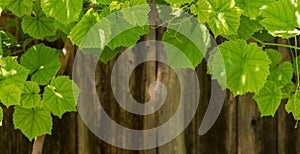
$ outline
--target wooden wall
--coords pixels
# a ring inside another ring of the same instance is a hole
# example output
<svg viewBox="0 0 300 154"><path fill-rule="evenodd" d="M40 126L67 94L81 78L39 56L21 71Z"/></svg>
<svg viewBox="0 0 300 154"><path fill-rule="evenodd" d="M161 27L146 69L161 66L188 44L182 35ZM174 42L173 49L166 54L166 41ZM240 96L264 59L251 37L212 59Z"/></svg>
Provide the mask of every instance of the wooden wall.
<svg viewBox="0 0 300 154"><path fill-rule="evenodd" d="M109 154L113 153L124 154L138 153L145 154L164 154L168 153L191 154L205 153L220 154L228 153L233 154L237 153L242 154L246 153L251 154L264 153L285 154L300 153L300 129L294 129L295 123L292 117L285 112L284 107L286 100L284 100L274 118L271 117L261 118L257 107L250 94L234 98L230 92L227 92L225 102L221 114L216 122L209 132L202 136L198 135L198 130L209 101L211 85L210 76L206 74L206 62L204 61L195 69L198 75L201 91L199 104L196 115L185 131L169 143L153 149L141 151L126 150L114 147L98 139L85 125L78 114L73 112L65 114L61 120L54 116L54 127L51 135L46 136L43 153L48 154ZM151 82L157 79L165 83L169 91L167 100L163 108L156 113L145 117L130 114L123 109L117 106L113 95L111 91L110 80L110 76L115 60L113 60L107 64L99 63L96 70L96 77L97 92L101 101L103 106L111 117L126 127L138 129L145 129L154 127L161 124L171 117L177 108L179 97L178 92L179 86L178 79L172 70L167 66L161 63L155 62L147 62L138 66L132 74L130 80L130 86L132 95L137 101L146 102L149 98L148 87ZM0 154L21 154L31 153L31 148L33 143L23 136L19 130L14 130L12 122L12 108L7 109L1 106L4 110L4 117L3 126L0 127ZM151 30L150 34L142 37L140 41L147 40L160 39L164 30L158 29L157 31ZM289 59L287 48L279 48L285 59ZM68 67L67 74L71 75L72 71L72 58ZM157 47L152 47L145 49L138 49L142 51L153 50L161 50ZM120 69L119 74L128 73L125 66L124 69ZM80 71L80 69L89 69L89 66L83 66L74 71ZM284 44L285 40L276 40ZM86 102L93 101L86 97ZM142 143L147 144L147 137ZM144 122L152 118L152 122ZM112 132L116 131L114 128L110 128ZM124 142L124 144L130 144L130 142ZM87 107L87 111L92 109Z"/></svg>

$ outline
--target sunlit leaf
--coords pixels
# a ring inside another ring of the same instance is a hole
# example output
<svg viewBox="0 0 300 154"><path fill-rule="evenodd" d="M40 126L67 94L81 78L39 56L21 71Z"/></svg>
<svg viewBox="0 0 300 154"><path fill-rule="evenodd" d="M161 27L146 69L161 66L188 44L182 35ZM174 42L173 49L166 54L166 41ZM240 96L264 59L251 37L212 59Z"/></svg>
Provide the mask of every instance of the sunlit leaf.
<svg viewBox="0 0 300 154"><path fill-rule="evenodd" d="M289 98L289 99L286 105L285 104L285 108L288 113L292 113L293 116L295 120L300 120L300 92L298 89L293 96Z"/></svg>
<svg viewBox="0 0 300 154"><path fill-rule="evenodd" d="M246 40L250 38L254 33L262 29L263 29L263 27L259 22L259 20L254 20L242 15L240 21L240 25L237 31L237 34L235 35L231 35L227 37L232 40L242 39Z"/></svg>
<svg viewBox="0 0 300 154"><path fill-rule="evenodd" d="M274 2L268 7L263 11L262 15L265 17L261 22L268 32L274 36L278 36L284 38L288 38L296 36L300 34L300 29L299 31L300 25L300 8L297 3L297 1L289 0L280 0L275 2Z"/></svg>
<svg viewBox="0 0 300 154"><path fill-rule="evenodd" d="M206 0L199 0L196 4L192 4L190 8L192 14L196 15L198 20L204 23L209 21L209 17L211 12L212 14L212 9L210 3Z"/></svg>
<svg viewBox="0 0 300 154"><path fill-rule="evenodd" d="M277 86L275 82L271 81L267 81L264 86L259 92L260 93L255 94L253 98L254 98L257 103L259 109L261 114L261 116L274 116L276 112L277 111L281 101L282 95L280 88Z"/></svg>
<svg viewBox="0 0 300 154"><path fill-rule="evenodd" d="M27 81L24 86L23 91L21 95L21 106L24 108L28 108L28 109L37 107L41 100L41 98L39 94L40 90L38 84L32 81Z"/></svg>
<svg viewBox="0 0 300 154"><path fill-rule="evenodd" d="M210 21L209 19L208 24L215 36L216 37L219 35L235 35L239 27L240 23L240 16L242 12L241 10L234 6L234 1L232 0L208 0L210 3L212 7L212 12L210 16Z"/></svg>
<svg viewBox="0 0 300 154"><path fill-rule="evenodd" d="M165 0L166 2L173 6L175 6L173 5L179 6L183 4L189 4L193 2L193 0Z"/></svg>
<svg viewBox="0 0 300 154"><path fill-rule="evenodd" d="M38 108L32 109L26 109L19 106L15 106L15 109L13 115L13 122L14 126L16 129L20 129L21 131L30 141L35 137L47 134L51 135L52 125L52 118L50 112L43 109Z"/></svg>
<svg viewBox="0 0 300 154"><path fill-rule="evenodd" d="M271 64L272 67L276 67L279 62L281 61L282 57L280 53L276 50L272 49L267 49L265 50L268 56L272 63Z"/></svg>
<svg viewBox="0 0 300 154"><path fill-rule="evenodd" d="M81 0L41 0L41 6L44 13L48 16L53 17L60 22L64 24L68 24L68 23L76 21L78 19L80 12L82 8L83 1Z"/></svg>
<svg viewBox="0 0 300 154"><path fill-rule="evenodd" d="M43 39L47 36L51 36L55 34L56 30L53 23L54 23L54 19L50 17L46 17L44 13L42 11L38 4L36 4L34 10L34 12L35 16L27 15L23 17L21 25L24 32L25 33L27 33L36 39Z"/></svg>
<svg viewBox="0 0 300 154"><path fill-rule="evenodd" d="M219 48L224 59L226 71L227 83L227 87L232 91L235 96L244 94L248 92L252 92L256 93L260 91L263 87L269 74L270 74L269 69L269 64L272 62L268 58L267 54L259 47L253 43L248 44L243 40L239 40L237 41L228 41L221 44Z"/></svg>
<svg viewBox="0 0 300 154"><path fill-rule="evenodd" d="M1 89L0 94L0 99L3 104L7 107L14 105L20 105L21 95L22 92L21 89L16 86L17 85L12 84L11 85L5 86L5 87Z"/></svg>
<svg viewBox="0 0 300 154"><path fill-rule="evenodd" d="M76 111L76 106L79 93L73 93L73 89L74 87L75 91L79 91L79 90L78 86L74 83L66 76L60 76L51 81L51 82L45 89L43 96L43 102L46 108L48 108L52 113L60 118L62 117L62 116L65 112Z"/></svg>
<svg viewBox="0 0 300 154"><path fill-rule="evenodd" d="M291 81L293 75L293 71L292 64L289 62L285 62L283 63L277 67L271 67L270 69L270 73L269 80L274 81L279 87L283 87Z"/></svg>
<svg viewBox="0 0 300 154"><path fill-rule="evenodd" d="M21 17L24 15L28 15L30 14L32 10L33 4L32 0L10 0L6 3L6 7L16 15L16 16Z"/></svg>
<svg viewBox="0 0 300 154"><path fill-rule="evenodd" d="M97 14L94 13L93 9L91 9L86 12L86 13L82 18L71 31L70 34L72 40L75 44L79 46L80 45L82 40L89 30L97 23L98 19Z"/></svg>
<svg viewBox="0 0 300 154"><path fill-rule="evenodd" d="M237 6L243 10L243 14L251 18L255 18L261 15L262 11L266 8L271 4L277 0L235 0Z"/></svg>
<svg viewBox="0 0 300 154"><path fill-rule="evenodd" d="M27 78L28 74L28 70L26 69L22 66L18 64L16 57L5 57L0 59L0 89L1 89L11 84L13 84L21 89L22 89Z"/></svg>
<svg viewBox="0 0 300 154"><path fill-rule="evenodd" d="M39 44L30 48L26 53L22 55L21 60L21 64L25 67L30 70L30 74L32 74L31 80L36 82L40 85L44 85L49 83L49 82L56 74L60 68L61 66L61 62L60 64L59 57L60 51L57 50L46 46L43 44Z"/></svg>

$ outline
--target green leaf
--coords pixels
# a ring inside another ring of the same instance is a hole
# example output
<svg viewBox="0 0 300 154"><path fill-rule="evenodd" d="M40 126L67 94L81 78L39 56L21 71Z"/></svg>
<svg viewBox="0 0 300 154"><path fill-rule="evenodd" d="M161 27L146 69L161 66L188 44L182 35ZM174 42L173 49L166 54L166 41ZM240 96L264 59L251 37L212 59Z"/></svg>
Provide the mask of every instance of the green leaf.
<svg viewBox="0 0 300 154"><path fill-rule="evenodd" d="M81 43L81 42L87 33L98 21L98 17L96 13L95 14L93 9L91 9L86 12L86 13L82 18L79 23L77 23L75 27L71 30L70 35L71 39L72 38L73 43L79 46Z"/></svg>
<svg viewBox="0 0 300 154"><path fill-rule="evenodd" d="M210 3L206 0L199 0L196 4L192 4L190 7L191 13L195 15L196 15L198 20L204 23L209 21L209 17L211 12L212 12L212 9Z"/></svg>
<svg viewBox="0 0 300 154"><path fill-rule="evenodd" d="M254 98L257 103L259 109L261 114L261 116L270 116L270 114L273 118L280 104L282 96L281 89L277 86L275 82L271 81L267 81L264 86L259 92L260 93L256 93L253 98Z"/></svg>
<svg viewBox="0 0 300 154"><path fill-rule="evenodd" d="M193 2L195 0L165 0L166 2L173 6L176 6L174 5L179 6L185 4L189 4Z"/></svg>
<svg viewBox="0 0 300 154"><path fill-rule="evenodd" d="M263 29L262 25L260 24L258 20L251 20L251 19L247 17L242 15L240 21L240 25L239 27L236 35L232 35L227 38L234 40L241 39L247 40L256 32L262 29Z"/></svg>
<svg viewBox="0 0 300 154"><path fill-rule="evenodd" d="M116 55L122 51L122 48L120 47L113 50L112 51L109 47L105 47L103 51L100 56L100 60L104 63L106 63L104 64L108 63L108 61L112 60Z"/></svg>
<svg viewBox="0 0 300 154"><path fill-rule="evenodd" d="M43 44L39 44L30 48L26 53L22 55L21 60L21 64L25 67L30 70L30 74L33 74L31 78L31 80L36 82L40 85L44 85L48 84L50 80L54 77L60 68L61 66L61 62L60 64L59 57L60 51L57 50L46 46Z"/></svg>
<svg viewBox="0 0 300 154"><path fill-rule="evenodd" d="M28 74L28 70L26 69L22 66L18 64L16 57L5 57L0 59L0 89L1 89L11 84L13 84L21 89L22 89L27 78Z"/></svg>
<svg viewBox="0 0 300 154"><path fill-rule="evenodd" d="M279 87L283 87L291 81L293 74L293 68L291 63L289 62L285 62L280 65L281 66L275 67L271 67L270 69L270 73L269 80L274 81Z"/></svg>
<svg viewBox="0 0 300 154"><path fill-rule="evenodd" d="M234 7L234 1L232 0L208 0L210 3L212 7L212 12L209 18L208 24L215 36L216 37L219 35L232 35L236 34L240 24L240 15L243 12L236 7Z"/></svg>
<svg viewBox="0 0 300 154"><path fill-rule="evenodd" d="M18 17L22 17L24 15L29 15L31 13L33 4L32 0L11 0L7 2L6 7L11 11Z"/></svg>
<svg viewBox="0 0 300 154"><path fill-rule="evenodd" d="M67 35L69 35L71 31L76 25L77 24L73 22L68 24L64 24L56 20L54 22L54 26L59 30L66 34Z"/></svg>
<svg viewBox="0 0 300 154"><path fill-rule="evenodd" d="M122 27L117 24L111 24L110 29L112 33L111 38L114 38L109 42L108 46L113 50L117 48L122 46L126 46L129 47L133 45L139 40L141 36L148 33L149 31L148 13L150 12L150 7L147 5L142 5L134 8L128 7L130 8L124 8L120 11L122 12L122 16L118 16L117 12L116 15L111 18L115 18L115 19L109 21L118 21L118 23L122 23ZM123 31L124 27L131 27L133 28ZM122 32L118 35L117 32ZM135 4L131 4L129 5L133 5Z"/></svg>
<svg viewBox="0 0 300 154"><path fill-rule="evenodd" d="M253 37L257 38L257 39L265 42L269 42L275 39L275 37L273 37L273 36L269 34L267 30L260 30L262 31L255 32L253 35Z"/></svg>
<svg viewBox="0 0 300 154"><path fill-rule="evenodd" d="M67 112L72 111L76 111L76 104L78 97L79 93L73 93L73 89L74 87L75 91L79 91L79 90L78 86L74 83L66 76L60 76L51 81L51 83L45 89L43 96L43 100L44 104L52 113L60 118L61 118L64 113Z"/></svg>
<svg viewBox="0 0 300 154"><path fill-rule="evenodd" d="M23 108L27 108L29 109L37 107L40 102L41 102L41 98L39 94L40 90L38 84L32 81L27 81L24 86L23 93L21 95L21 104Z"/></svg>
<svg viewBox="0 0 300 154"><path fill-rule="evenodd" d="M21 89L16 86L17 85L12 84L7 86L5 86L2 90L1 88L0 95L0 99L3 104L7 107L14 105L20 105L21 95L22 92Z"/></svg>
<svg viewBox="0 0 300 154"><path fill-rule="evenodd" d="M47 134L51 135L52 125L52 119L51 114L50 112L40 108L30 109L26 109L19 106L15 106L15 109L13 115L13 122L14 126L16 129L20 129L22 132L30 141L35 137Z"/></svg>
<svg viewBox="0 0 300 154"><path fill-rule="evenodd" d="M208 73L212 75L212 79L216 79L222 88L224 90L226 87L226 70L224 60L222 55L218 47L215 47L210 53L210 54L207 64L208 62L207 66L209 71Z"/></svg>
<svg viewBox="0 0 300 154"><path fill-rule="evenodd" d="M271 4L277 0L235 0L237 6L243 10L243 14L251 18L255 18L261 15L262 11L270 4Z"/></svg>
<svg viewBox="0 0 300 154"><path fill-rule="evenodd" d="M128 23L133 25L140 26L148 25L148 14L150 11L150 7L147 5L144 5L140 6L135 8L137 9L123 9L121 10L123 17Z"/></svg>
<svg viewBox="0 0 300 154"><path fill-rule="evenodd" d="M119 47L123 46L130 47L133 45L137 43L141 36L148 33L149 31L148 26L144 26L146 27L135 27L131 29L124 31L120 34L116 36L110 36L114 38L109 42L108 47L109 47L113 50ZM110 28L111 28L111 32L117 32L122 31L123 28L116 24L112 24ZM123 21L122 24L122 26L127 27L131 27L130 24L125 21ZM120 18L119 20L121 20Z"/></svg>
<svg viewBox="0 0 300 154"><path fill-rule="evenodd" d="M202 61L203 57L206 53L207 50L210 45L210 36L208 31L205 26L199 23L195 20L191 20L184 16L182 17L176 18L170 23L169 23L167 31L164 34L162 40L164 44L168 59L168 64L174 67L179 68L195 68ZM180 51L183 54L179 54ZM190 61L185 61L188 59Z"/></svg>
<svg viewBox="0 0 300 154"><path fill-rule="evenodd" d="M300 16L299 12L300 12L299 4L295 4L298 2L291 0L281 0L274 2L268 7L263 11L262 15L265 17L261 22L268 32L274 36L276 36L284 38L288 38L296 36L300 34L300 29L299 31L300 25Z"/></svg>
<svg viewBox="0 0 300 154"><path fill-rule="evenodd" d="M96 0L97 3L105 5L109 5L112 1L113 0Z"/></svg>
<svg viewBox="0 0 300 154"><path fill-rule="evenodd" d="M56 29L54 26L54 20L55 19L46 17L45 15L39 7L37 3L34 11L35 16L27 15L23 17L21 25L24 32L25 33L27 33L33 37L37 39L43 39L47 36L50 36L55 35Z"/></svg>
<svg viewBox="0 0 300 154"><path fill-rule="evenodd" d="M288 113L292 113L293 116L295 120L300 120L300 91L298 90L297 90L294 95L290 98L289 99L286 105L285 104L285 108Z"/></svg>
<svg viewBox="0 0 300 154"><path fill-rule="evenodd" d="M282 97L283 99L288 98L290 98L295 91L296 91L296 87L294 83L294 82L291 81L287 84L281 89L282 93Z"/></svg>
<svg viewBox="0 0 300 154"><path fill-rule="evenodd" d="M282 57L280 53L276 50L272 49L267 49L265 50L268 56L272 63L271 62L271 67L276 67L279 62L281 61Z"/></svg>
<svg viewBox="0 0 300 154"><path fill-rule="evenodd" d="M83 2L82 0L41 0L41 6L43 10L47 16L53 17L60 22L66 24L73 22L77 20L81 11Z"/></svg>
<svg viewBox="0 0 300 154"><path fill-rule="evenodd" d="M272 62L268 58L267 54L259 47L253 43L248 44L243 40L239 40L235 41L231 41L225 42L218 46L224 59L226 71L227 79L227 87L232 91L235 96L244 94L248 92L252 92L256 93L260 91L263 87L269 74L269 64Z"/></svg>

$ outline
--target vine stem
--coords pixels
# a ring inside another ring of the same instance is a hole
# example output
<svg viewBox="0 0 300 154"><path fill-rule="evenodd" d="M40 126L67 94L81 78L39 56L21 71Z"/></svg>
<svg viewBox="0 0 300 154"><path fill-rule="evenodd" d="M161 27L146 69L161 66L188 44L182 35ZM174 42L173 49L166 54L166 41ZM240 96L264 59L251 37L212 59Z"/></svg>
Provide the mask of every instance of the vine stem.
<svg viewBox="0 0 300 154"><path fill-rule="evenodd" d="M254 37L252 37L250 38L256 41L262 45L263 47L267 45L271 46L284 47L291 48L296 50L300 50L300 47L296 46L293 46L284 44L276 43L272 43L264 42Z"/></svg>
<svg viewBox="0 0 300 154"><path fill-rule="evenodd" d="M42 154L43 146L45 138L45 135L40 136L36 137L34 143L32 151L32 154Z"/></svg>
<svg viewBox="0 0 300 154"><path fill-rule="evenodd" d="M300 84L299 72L298 57L298 53L296 47L298 47L297 37L294 38L295 40L294 39L295 43L295 54L296 68L297 83L297 90L299 90Z"/></svg>
<svg viewBox="0 0 300 154"><path fill-rule="evenodd" d="M300 85L299 71L298 58L298 52L296 47L298 47L297 37L295 35L294 40L295 38L294 42L295 40L294 46L295 44L295 55L296 69L297 84L297 86L295 94L295 102L297 101L296 98L297 100L297 95ZM295 128L297 128L298 124L298 120L295 125Z"/></svg>

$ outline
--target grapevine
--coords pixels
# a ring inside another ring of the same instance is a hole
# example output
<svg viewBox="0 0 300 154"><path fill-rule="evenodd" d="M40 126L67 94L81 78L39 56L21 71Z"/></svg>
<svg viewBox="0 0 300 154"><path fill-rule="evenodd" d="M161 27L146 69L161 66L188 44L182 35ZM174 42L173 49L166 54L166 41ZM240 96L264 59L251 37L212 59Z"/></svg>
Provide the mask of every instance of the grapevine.
<svg viewBox="0 0 300 154"><path fill-rule="evenodd" d="M64 52L64 48L55 48L51 43L59 40L77 47L92 48L98 40L88 40L85 36L91 33L91 28L101 21L107 31L117 31L119 27L108 22L100 20L118 10L122 10L120 16L129 27L135 24L135 28L126 31L118 35L104 46L99 60L106 63L112 59L126 47L134 45L141 37L149 32L149 27L139 26L148 21L148 15L150 8L145 0L71 0L67 1L47 0L0 0L0 8L2 16L13 14L14 18L0 27L0 101L4 108L14 108L13 119L14 128L19 129L30 140L42 135L51 134L52 128L52 115L61 118L65 112L76 111L76 104L80 91L79 87L67 76L62 76L64 65L60 60ZM177 67L190 67L195 69L203 60L210 45L207 40L211 34L215 38L222 38L226 41L219 44L217 48L213 49L207 62L208 72L223 88L231 91L234 96L252 93L262 116L270 116L274 117L283 99L287 99L285 106L287 113L292 115L296 121L300 120L300 62L298 41L300 32L300 0L166 0L161 0L156 3L173 6L168 17L159 17L164 21L160 26L167 25L167 29L164 33L162 40L179 48L186 57L191 61L192 65L181 63L180 58L176 59L176 63L170 65ZM292 59L288 61L284 61L276 47L289 48ZM144 9L139 12L139 14L126 11L126 8L138 5L145 5ZM181 30L188 32L185 34L177 33L173 28L182 28L181 24L185 24L189 29ZM276 38L286 39L289 44L280 44L275 42ZM191 17L196 17L202 26L194 26ZM183 15L179 12L186 12L192 15L184 17L179 21L177 17ZM19 36L14 35L8 28L14 27L15 31ZM0 123L3 118L3 111L0 107ZM110 34L103 34L107 38L111 38ZM149 26L154 29L160 27ZM200 45L201 51L197 50ZM166 44L167 53L169 49Z"/></svg>

